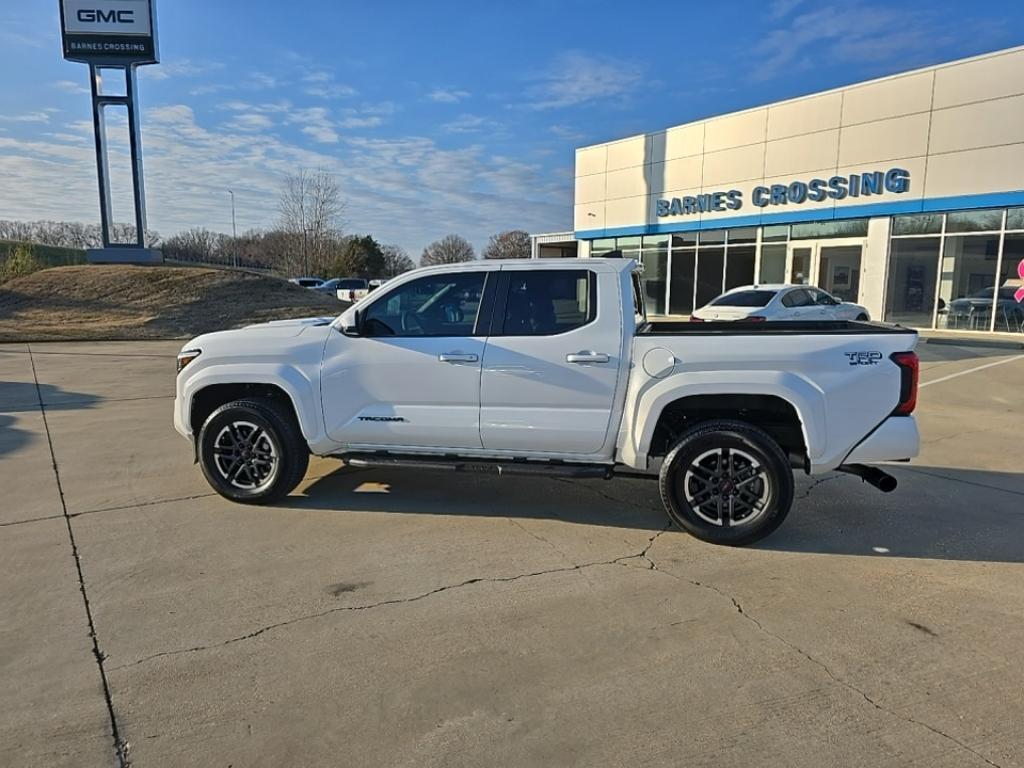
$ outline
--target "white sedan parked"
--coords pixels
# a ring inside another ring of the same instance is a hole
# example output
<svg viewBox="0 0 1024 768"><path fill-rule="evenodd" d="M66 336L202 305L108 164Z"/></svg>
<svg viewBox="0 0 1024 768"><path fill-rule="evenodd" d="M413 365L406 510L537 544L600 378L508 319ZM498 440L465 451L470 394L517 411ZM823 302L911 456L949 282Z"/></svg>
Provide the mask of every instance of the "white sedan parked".
<svg viewBox="0 0 1024 768"><path fill-rule="evenodd" d="M725 293L693 312L691 321L770 321L870 320L869 313L863 306L840 300L823 290L812 286L781 284L738 287Z"/></svg>

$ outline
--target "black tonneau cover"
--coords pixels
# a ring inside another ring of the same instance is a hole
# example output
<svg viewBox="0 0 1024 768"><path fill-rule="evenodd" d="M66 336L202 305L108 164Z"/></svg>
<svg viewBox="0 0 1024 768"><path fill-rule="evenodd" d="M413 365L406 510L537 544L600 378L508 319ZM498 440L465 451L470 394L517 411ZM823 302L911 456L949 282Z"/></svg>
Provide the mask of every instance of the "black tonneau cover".
<svg viewBox="0 0 1024 768"><path fill-rule="evenodd" d="M638 329L637 335L642 336L677 335L698 336L715 335L832 335L877 334L908 334L917 335L917 331L899 326L873 322L849 321L766 321L756 322L734 321L711 321L699 322L677 321L653 321Z"/></svg>

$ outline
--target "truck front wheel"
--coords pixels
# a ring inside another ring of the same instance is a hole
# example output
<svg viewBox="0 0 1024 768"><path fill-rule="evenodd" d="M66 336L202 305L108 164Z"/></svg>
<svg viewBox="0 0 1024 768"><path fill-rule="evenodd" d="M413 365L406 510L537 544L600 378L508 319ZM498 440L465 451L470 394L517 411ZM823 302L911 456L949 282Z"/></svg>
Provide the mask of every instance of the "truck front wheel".
<svg viewBox="0 0 1024 768"><path fill-rule="evenodd" d="M211 413L202 427L199 437L199 458L203 473L209 483L220 495L237 502L255 504L268 504L283 498L301 481L307 469L309 456L308 447L292 414L271 399L236 400L221 406Z"/></svg>
<svg viewBox="0 0 1024 768"><path fill-rule="evenodd" d="M772 533L785 519L793 501L793 476L787 457L775 440L762 430L745 422L721 420L696 425L681 436L667 455L661 468L659 485L662 499L669 517L683 529L700 539L717 544L737 546L753 543Z"/></svg>

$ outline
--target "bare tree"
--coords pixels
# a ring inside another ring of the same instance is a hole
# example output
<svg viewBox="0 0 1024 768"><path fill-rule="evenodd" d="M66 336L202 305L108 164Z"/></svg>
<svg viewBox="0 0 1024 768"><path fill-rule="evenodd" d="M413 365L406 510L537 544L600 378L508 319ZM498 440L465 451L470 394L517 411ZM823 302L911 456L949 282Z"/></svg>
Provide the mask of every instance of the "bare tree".
<svg viewBox="0 0 1024 768"><path fill-rule="evenodd" d="M313 172L302 169L295 173L286 175L279 203L279 229L290 235L287 259L287 265L292 272L300 271L304 274L323 274L335 257L342 226L341 217L344 208L336 178L331 174L319 169Z"/></svg>
<svg viewBox="0 0 1024 768"><path fill-rule="evenodd" d="M447 264L471 261L476 258L472 245L464 238L456 234L449 234L443 238L428 245L424 250L419 261L424 266L440 264Z"/></svg>
<svg viewBox="0 0 1024 768"><path fill-rule="evenodd" d="M489 241L482 254L483 259L513 259L530 258L532 253L530 235L522 230L509 230L491 236Z"/></svg>
<svg viewBox="0 0 1024 768"><path fill-rule="evenodd" d="M99 224L85 224L78 222L48 221L41 220L28 222L14 221L0 221L0 240L4 240L79 249L101 247L103 242ZM111 227L111 234L114 242L135 242L135 225L114 222ZM159 235L151 230L146 230L144 242L150 248L160 240Z"/></svg>
<svg viewBox="0 0 1024 768"><path fill-rule="evenodd" d="M396 245L385 245L381 247L384 257L384 273L382 277L391 278L415 268L416 264L404 249Z"/></svg>

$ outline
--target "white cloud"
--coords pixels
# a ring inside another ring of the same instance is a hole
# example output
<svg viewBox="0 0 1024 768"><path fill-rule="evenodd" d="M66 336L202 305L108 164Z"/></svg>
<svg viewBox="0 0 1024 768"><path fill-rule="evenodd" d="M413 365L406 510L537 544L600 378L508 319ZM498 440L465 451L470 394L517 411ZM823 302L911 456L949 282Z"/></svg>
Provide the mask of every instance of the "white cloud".
<svg viewBox="0 0 1024 768"><path fill-rule="evenodd" d="M340 123L341 128L351 129L377 127L383 123L383 119L378 116L357 117L354 116L343 119Z"/></svg>
<svg viewBox="0 0 1024 768"><path fill-rule="evenodd" d="M319 143L337 143L340 137L334 126L327 109L322 107L312 107L293 110L285 121L290 124L300 124L302 132Z"/></svg>
<svg viewBox="0 0 1024 768"><path fill-rule="evenodd" d="M32 123L48 123L50 120L50 113L54 110L43 110L15 115L0 115L0 121L5 122Z"/></svg>
<svg viewBox="0 0 1024 768"><path fill-rule="evenodd" d="M273 126L272 120L264 114L256 113L243 113L238 115L231 121L230 126L238 130L256 132L265 130Z"/></svg>
<svg viewBox="0 0 1024 768"><path fill-rule="evenodd" d="M549 127L549 131L556 136L567 141L578 141L584 138L585 134L578 130L566 125L556 124Z"/></svg>
<svg viewBox="0 0 1024 768"><path fill-rule="evenodd" d="M50 84L55 88L66 93L78 95L90 93L90 88L83 84L75 81L67 80L61 80Z"/></svg>
<svg viewBox="0 0 1024 768"><path fill-rule="evenodd" d="M456 103L472 96L468 91L452 88L436 88L427 94L427 99L438 103Z"/></svg>
<svg viewBox="0 0 1024 768"><path fill-rule="evenodd" d="M156 65L140 67L140 79L145 80L163 81L171 78L192 77L208 74L223 68L223 64L216 62L196 62L189 59L181 59L162 62Z"/></svg>
<svg viewBox="0 0 1024 768"><path fill-rule="evenodd" d="M893 64L905 69L920 65L942 56L943 49L951 49L969 38L976 44L995 33L1000 25L996 20L980 21L961 19L955 27L937 18L893 5L876 5L853 3L838 5L813 5L783 21L782 17L797 7L798 3L787 3L782 0L774 7L783 14L771 17L783 24L764 34L753 50L755 62L752 71L755 80L766 80L820 66L820 51L827 50L829 63L833 65L857 65L862 68L868 63L880 71Z"/></svg>
<svg viewBox="0 0 1024 768"><path fill-rule="evenodd" d="M495 128L497 124L493 121L487 118L478 115L468 114L462 114L453 121L442 125L442 129L450 133L472 133Z"/></svg>
<svg viewBox="0 0 1024 768"><path fill-rule="evenodd" d="M326 99L332 99L352 97L358 94L357 90L350 86L338 83L327 83L307 86L303 92L307 95L317 98Z"/></svg>
<svg viewBox="0 0 1024 768"><path fill-rule="evenodd" d="M638 65L609 57L590 54L578 51L570 51L557 56L547 70L532 77L532 83L526 90L526 106L539 110L574 106L598 100L609 99L625 96L641 82L642 70Z"/></svg>

